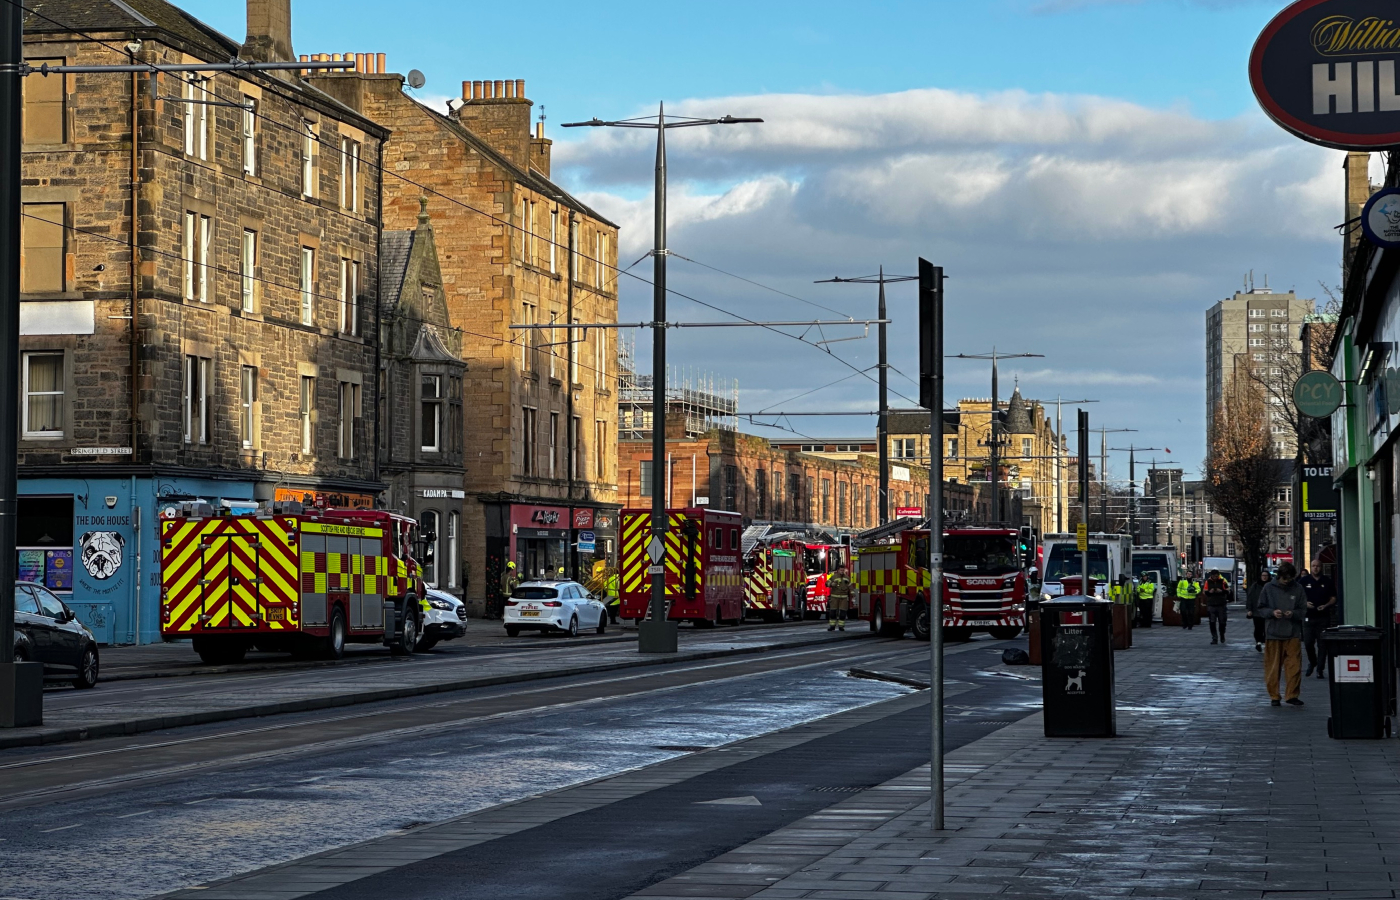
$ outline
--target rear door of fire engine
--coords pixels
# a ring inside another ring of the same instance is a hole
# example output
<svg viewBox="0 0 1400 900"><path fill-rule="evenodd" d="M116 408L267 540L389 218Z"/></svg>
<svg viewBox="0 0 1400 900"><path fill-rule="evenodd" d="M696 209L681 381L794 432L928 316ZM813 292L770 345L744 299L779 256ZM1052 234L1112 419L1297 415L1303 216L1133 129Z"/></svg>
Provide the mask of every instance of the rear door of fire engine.
<svg viewBox="0 0 1400 900"><path fill-rule="evenodd" d="M202 557L203 614L206 628L244 628L256 626L259 616L259 595L262 581L260 572L262 548L258 535L230 529L206 535L203 540Z"/></svg>

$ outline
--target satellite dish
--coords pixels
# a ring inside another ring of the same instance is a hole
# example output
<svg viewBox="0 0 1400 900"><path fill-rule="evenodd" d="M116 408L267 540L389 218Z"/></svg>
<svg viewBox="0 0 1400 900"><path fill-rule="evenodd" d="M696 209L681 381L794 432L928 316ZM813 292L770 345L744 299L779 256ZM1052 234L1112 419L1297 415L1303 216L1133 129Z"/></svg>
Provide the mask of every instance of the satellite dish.
<svg viewBox="0 0 1400 900"><path fill-rule="evenodd" d="M416 90L421 88L425 85L426 81L425 75L419 70L413 69L407 74L407 83L409 87Z"/></svg>

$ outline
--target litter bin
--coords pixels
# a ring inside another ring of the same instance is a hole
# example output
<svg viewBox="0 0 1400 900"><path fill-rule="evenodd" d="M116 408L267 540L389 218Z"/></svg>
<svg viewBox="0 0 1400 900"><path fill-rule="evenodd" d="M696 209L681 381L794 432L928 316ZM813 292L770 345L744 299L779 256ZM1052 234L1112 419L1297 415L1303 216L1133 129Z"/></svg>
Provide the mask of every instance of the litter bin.
<svg viewBox="0 0 1400 900"><path fill-rule="evenodd" d="M1112 737L1116 735L1116 714L1114 698L1113 603L1079 598L1066 598L1039 603L1040 644L1045 735L1049 737Z"/></svg>
<svg viewBox="0 0 1400 900"><path fill-rule="evenodd" d="M1383 634L1380 629L1366 626L1340 626L1323 631L1321 640L1328 662L1331 714L1328 720L1328 735L1336 739L1372 739L1391 736L1391 721L1386 708L1387 693L1383 679L1390 674L1383 653Z"/></svg>

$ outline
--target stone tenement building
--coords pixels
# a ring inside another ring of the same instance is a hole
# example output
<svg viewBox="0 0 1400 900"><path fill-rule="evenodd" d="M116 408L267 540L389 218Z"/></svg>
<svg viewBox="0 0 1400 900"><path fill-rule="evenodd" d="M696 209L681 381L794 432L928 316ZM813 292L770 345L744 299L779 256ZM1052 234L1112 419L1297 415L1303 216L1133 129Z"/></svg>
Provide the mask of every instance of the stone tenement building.
<svg viewBox="0 0 1400 900"><path fill-rule="evenodd" d="M30 75L24 85L20 548L21 577L48 582L107 643L158 640L159 579L156 528L159 512L175 501L200 498L217 506L247 507L277 495L370 505L380 490L373 444L374 359L371 321L377 298L380 201L374 171L387 131L287 72L202 75L123 74ZM32 0L24 40L29 63L116 64L136 60L167 63L292 60L289 0L248 0L248 41L241 46L162 0L95 3L82 0Z"/></svg>
<svg viewBox="0 0 1400 900"><path fill-rule="evenodd" d="M836 534L855 532L878 525L878 463L874 456L860 455L852 459L831 458L825 450L805 452L780 448L769 439L718 428L698 437L685 434L683 420L668 418L667 461L659 473L653 468L651 440L623 440L619 445L619 499L625 508L648 507L658 478L670 508L700 506L742 513L747 524L772 524L796 529L813 528ZM891 468L890 494L893 507L926 507L928 476L926 468L895 463ZM985 513L985 502L970 485L946 484L945 500L950 522Z"/></svg>
<svg viewBox="0 0 1400 900"><path fill-rule="evenodd" d="M998 467L1003 508L1001 517L1016 525L1031 524L1040 534L1053 533L1057 527L1057 508L1062 510L1067 528L1069 520L1069 487L1076 477L1073 460L1058 449L1054 425L1041 402L1024 400L1018 387L1004 406L997 405L1005 416L999 434L1002 444ZM945 414L943 429L944 478L989 489L991 399L961 399L956 413ZM892 410L890 420L891 460L928 465L928 413L921 410ZM1063 457L1058 470L1055 464L1057 452ZM1021 511L1015 514L1013 501L1019 501Z"/></svg>
<svg viewBox="0 0 1400 900"><path fill-rule="evenodd" d="M552 574L562 566L577 574L616 555L617 363L615 333L604 329L568 329L568 323L617 322L616 262L617 228L550 180L551 141L531 127L532 102L526 98L523 81L468 81L450 112L431 110L404 93L404 77L361 64L354 73L313 75L310 82L393 132L384 149L385 227L413 228L426 194L437 243L447 310L462 339L462 356L467 361L464 456L467 470L462 508L469 601L494 598L503 564L511 559L528 575ZM576 551L588 533L595 537L594 551ZM532 331L511 330L520 324L556 326Z"/></svg>

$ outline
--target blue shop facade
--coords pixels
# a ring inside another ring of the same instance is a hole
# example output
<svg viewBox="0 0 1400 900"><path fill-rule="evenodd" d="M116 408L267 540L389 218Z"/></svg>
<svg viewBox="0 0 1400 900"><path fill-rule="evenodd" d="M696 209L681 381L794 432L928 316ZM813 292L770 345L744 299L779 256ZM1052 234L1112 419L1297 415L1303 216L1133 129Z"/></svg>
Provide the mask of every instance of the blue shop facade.
<svg viewBox="0 0 1400 900"><path fill-rule="evenodd" d="M65 601L103 644L159 643L160 553L157 526L162 512L194 499L237 512L254 511L254 482L142 475L123 477L21 477L19 481L18 530L19 579L45 584Z"/></svg>

